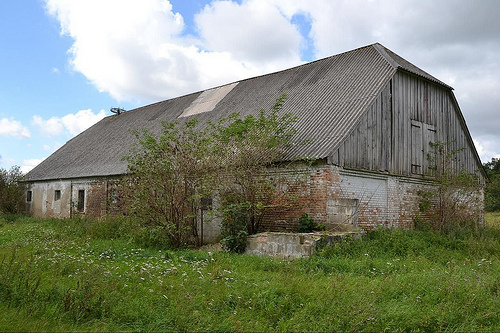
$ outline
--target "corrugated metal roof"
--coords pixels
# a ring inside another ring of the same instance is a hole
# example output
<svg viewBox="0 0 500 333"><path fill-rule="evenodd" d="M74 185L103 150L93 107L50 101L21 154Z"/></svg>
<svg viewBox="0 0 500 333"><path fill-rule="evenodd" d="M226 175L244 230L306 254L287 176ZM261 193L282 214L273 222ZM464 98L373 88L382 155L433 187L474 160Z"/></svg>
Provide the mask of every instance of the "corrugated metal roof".
<svg viewBox="0 0 500 333"><path fill-rule="evenodd" d="M296 124L298 140L311 140L309 144L293 146L287 153L287 158L306 156L317 158L326 158L349 134L354 128L363 114L399 67L438 83L444 84L390 51L379 44L373 44L368 46L282 71L236 82L232 86L211 111L193 115L203 123L209 120L214 121L237 111L240 115L257 114L261 108L269 109L281 94L286 93L287 97L282 113L291 112L299 118ZM174 122L185 110L189 109L203 92L199 92L138 108L121 114L107 117L69 141L26 175L27 181L116 175L126 173L127 169L126 163L121 157L127 154L135 139L130 131L134 129L147 128L154 133L161 133L161 121ZM192 118L183 116L182 120Z"/></svg>

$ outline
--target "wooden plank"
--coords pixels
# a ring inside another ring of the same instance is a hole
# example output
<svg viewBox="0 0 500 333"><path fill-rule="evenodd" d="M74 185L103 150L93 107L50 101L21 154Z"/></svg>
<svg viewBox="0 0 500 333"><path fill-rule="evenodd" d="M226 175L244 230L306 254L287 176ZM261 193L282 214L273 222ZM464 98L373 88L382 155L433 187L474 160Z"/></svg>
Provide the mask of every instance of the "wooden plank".
<svg viewBox="0 0 500 333"><path fill-rule="evenodd" d="M374 170L374 160L373 149L374 145L376 145L375 141L377 140L374 135L374 131L376 123L374 119L374 113L376 109L377 100L368 110L367 115L367 134L366 132L367 140L367 168L370 170Z"/></svg>
<svg viewBox="0 0 500 333"><path fill-rule="evenodd" d="M391 81L392 85L391 86L391 100L392 110L391 129L392 127L391 150L389 156L389 163L388 170L392 173L396 173L397 167L396 159L397 153L397 139L399 136L398 116L399 110L399 76L400 75L396 74Z"/></svg>
<svg viewBox="0 0 500 333"><path fill-rule="evenodd" d="M424 174L428 173L432 171L432 170L428 168L431 166L428 159L429 154L432 151L430 143L436 141L435 136L436 138L436 130L434 126L432 125L427 124L423 124L423 129L422 127L423 135L423 170L422 170Z"/></svg>
<svg viewBox="0 0 500 333"><path fill-rule="evenodd" d="M401 152L400 156L402 173L405 175L409 175L411 157L410 152L411 140L409 136L411 132L409 125L410 118L410 114L408 112L404 112L404 108L402 111L401 125L402 131ZM411 102L408 98L411 98L410 87L408 75L404 75L405 89L405 95L407 98L404 102L406 107L410 108Z"/></svg>
<svg viewBox="0 0 500 333"><path fill-rule="evenodd" d="M411 170L410 168L412 174L422 174L424 162L423 164L423 158L422 158L424 150L423 143L424 138L423 137L423 129L424 131L423 124L420 122L412 119L411 124Z"/></svg>
<svg viewBox="0 0 500 333"><path fill-rule="evenodd" d="M383 138L382 142L383 146L382 162L381 167L382 170L389 170L389 163L388 158L391 150L392 142L392 111L391 86L392 82L389 82L385 90L384 99L384 103L381 111L383 115L384 130L382 134Z"/></svg>
<svg viewBox="0 0 500 333"><path fill-rule="evenodd" d="M407 111L405 110L406 104L405 105L407 96L405 86L405 82L403 74L401 74L400 77L399 105L398 114L398 122L397 126L399 130L398 138L396 138L397 142L397 147L398 147L396 156L397 160L397 170L396 168L398 174L405 174L403 171L404 160L409 158L405 156L404 141L404 122L405 118L404 115Z"/></svg>
<svg viewBox="0 0 500 333"><path fill-rule="evenodd" d="M345 166L345 162L344 147L344 143L342 143L339 148L339 165L343 167Z"/></svg>
<svg viewBox="0 0 500 333"><path fill-rule="evenodd" d="M361 156L360 161L361 161L360 165L362 169L369 169L367 155L368 157L368 151L369 147L368 142L368 116L369 115L365 114L361 122L363 126L360 126L360 133L361 145L359 153Z"/></svg>
<svg viewBox="0 0 500 333"><path fill-rule="evenodd" d="M363 136L364 134L362 129L364 128L364 121L361 121L357 129L357 141L356 160L355 158L356 163L355 167L358 168L363 168L362 163L362 153L366 147L367 146L363 147Z"/></svg>
<svg viewBox="0 0 500 333"><path fill-rule="evenodd" d="M387 102L387 85L383 91L380 106L377 110L380 118L381 125L379 135L380 148L379 161L378 168L383 171L387 170L387 167L385 159L387 155L386 147L387 148L386 142L387 138L386 134L388 126L387 119L385 114L385 110Z"/></svg>

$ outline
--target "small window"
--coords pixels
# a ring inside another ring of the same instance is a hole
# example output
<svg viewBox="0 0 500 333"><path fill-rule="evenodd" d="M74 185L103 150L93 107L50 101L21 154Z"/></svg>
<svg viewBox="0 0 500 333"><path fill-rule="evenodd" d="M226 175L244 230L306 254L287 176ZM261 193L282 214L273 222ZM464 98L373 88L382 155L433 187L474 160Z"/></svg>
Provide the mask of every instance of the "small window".
<svg viewBox="0 0 500 333"><path fill-rule="evenodd" d="M79 190L78 193L78 201L77 208L79 211L83 211L85 206L85 190Z"/></svg>
<svg viewBox="0 0 500 333"><path fill-rule="evenodd" d="M27 191L26 200L27 202L31 202L32 200L32 191L30 190L31 191Z"/></svg>
<svg viewBox="0 0 500 333"><path fill-rule="evenodd" d="M112 190L111 193L111 202L113 203L117 203L118 201L118 194L117 190Z"/></svg>
<svg viewBox="0 0 500 333"><path fill-rule="evenodd" d="M54 200L57 201L61 199L61 190L55 190L54 195Z"/></svg>

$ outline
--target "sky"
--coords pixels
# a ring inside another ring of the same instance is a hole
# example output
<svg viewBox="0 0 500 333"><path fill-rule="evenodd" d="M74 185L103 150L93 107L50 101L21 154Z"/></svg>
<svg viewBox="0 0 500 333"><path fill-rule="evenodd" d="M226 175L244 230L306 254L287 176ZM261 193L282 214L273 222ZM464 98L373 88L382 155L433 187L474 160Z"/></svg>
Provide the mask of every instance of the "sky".
<svg viewBox="0 0 500 333"><path fill-rule="evenodd" d="M0 168L7 169L17 164L26 173L73 137L111 113L109 108L118 107L128 110L141 106L247 78L281 70L378 42L452 87L483 163L500 156L500 0L287 0L55 0L0 0Z"/></svg>

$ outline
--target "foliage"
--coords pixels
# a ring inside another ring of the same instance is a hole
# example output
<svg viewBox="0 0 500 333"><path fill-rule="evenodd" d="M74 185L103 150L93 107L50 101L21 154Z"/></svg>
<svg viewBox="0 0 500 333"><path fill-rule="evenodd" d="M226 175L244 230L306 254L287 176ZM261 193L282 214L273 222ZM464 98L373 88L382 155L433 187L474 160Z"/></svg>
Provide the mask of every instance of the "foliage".
<svg viewBox="0 0 500 333"><path fill-rule="evenodd" d="M291 114L280 115L287 95L282 95L276 101L272 108L266 112L262 108L257 116L249 115L241 120L238 114L234 114L216 124L212 124L216 139L219 144L217 153L225 162L222 166L222 171L225 176L225 180L218 189L218 194L221 198L222 208L234 204L252 203L249 209L249 216L248 233L252 234L257 232L266 210L273 207L276 201L287 201L286 195L278 190L279 185L283 183L295 183L300 180L277 176L271 169L283 167L283 165L275 163L283 160L283 154L286 148L294 144L293 137L296 132L293 126L297 119Z"/></svg>
<svg viewBox="0 0 500 333"><path fill-rule="evenodd" d="M131 208L130 213L144 221L145 225L158 228L165 231L173 248L199 240L197 233L198 218L203 198L219 197L222 211L234 204L250 203L247 231L251 234L257 231L266 209L270 207L276 197L276 190L281 178L269 178L269 169L273 163L282 159L285 148L292 144L292 138L295 133L293 126L296 119L289 114L280 115L286 95L282 95L269 111L260 110L257 116L249 115L243 118L238 114L232 114L216 123L199 124L195 118L184 122L164 123L159 138L147 130L136 131L137 145L130 155L126 157L130 176L126 178L121 188L126 189L125 199Z"/></svg>
<svg viewBox="0 0 500 333"><path fill-rule="evenodd" d="M299 221L298 233L308 233L312 232L315 228L315 225L312 218L306 213L303 213L300 218Z"/></svg>
<svg viewBox="0 0 500 333"><path fill-rule="evenodd" d="M224 209L221 225L221 244L224 250L237 253L242 253L245 251L248 234L248 229L250 222L250 218L253 204L249 202L238 204L231 204Z"/></svg>
<svg viewBox="0 0 500 333"><path fill-rule="evenodd" d="M484 168L489 178L485 191L485 210L491 212L496 211L500 211L500 158L492 158L491 162L484 163Z"/></svg>
<svg viewBox="0 0 500 333"><path fill-rule="evenodd" d="M432 166L430 175L435 181L435 188L430 191L425 191L421 190L417 193L422 197L419 203L419 208L421 213L415 220L415 227L423 229L430 228L446 232L456 232L462 229L474 230L482 225L482 186L479 181L478 175L462 170L457 169L458 161L457 154L463 149L455 150L449 150L449 144L440 142L429 142L432 149L428 157L429 161Z"/></svg>
<svg viewBox="0 0 500 333"><path fill-rule="evenodd" d="M378 229L368 232L361 240L347 239L325 248L313 258L286 260L234 254L218 251L169 250L144 248L122 230L135 229L133 221L127 218L99 220L83 219L39 219L20 216L0 226L0 331L286 331L362 331L366 332L381 331L499 331L500 273L500 221L496 215L485 230L474 234L445 234L431 230L419 231Z"/></svg>
<svg viewBox="0 0 500 333"><path fill-rule="evenodd" d="M7 213L12 213L14 214L24 212L24 199L25 189L24 185L20 182L23 178L23 174L21 171L19 166L14 166L7 170L0 167L0 212Z"/></svg>
<svg viewBox="0 0 500 333"><path fill-rule="evenodd" d="M301 233L309 233L315 231L324 231L326 230L326 226L324 224L320 223L315 223L311 217L306 213L303 213L299 219L299 223L298 232Z"/></svg>
<svg viewBox="0 0 500 333"><path fill-rule="evenodd" d="M197 238L197 227L196 215L199 208L199 199L212 193L213 169L213 160L209 158L212 141L208 132L196 127L197 121L193 119L182 124L176 123L163 123L163 129L161 134L158 138L152 133L146 130L134 132L140 145L126 158L130 176L124 180L130 186L121 186L126 190L125 197L130 203L131 213L140 218L147 226L160 228L167 234L172 246L178 247Z"/></svg>

